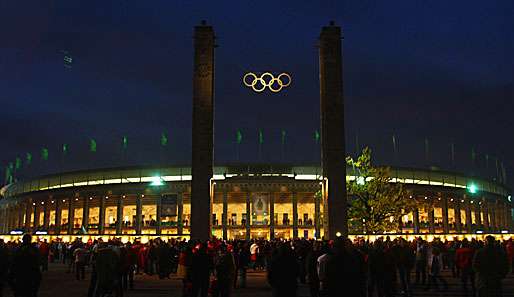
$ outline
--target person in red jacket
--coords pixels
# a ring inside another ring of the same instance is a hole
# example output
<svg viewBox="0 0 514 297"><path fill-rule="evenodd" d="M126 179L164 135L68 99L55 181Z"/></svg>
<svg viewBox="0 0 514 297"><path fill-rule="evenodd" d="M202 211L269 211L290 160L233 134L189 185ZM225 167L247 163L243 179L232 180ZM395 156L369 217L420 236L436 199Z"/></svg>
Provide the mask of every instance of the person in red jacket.
<svg viewBox="0 0 514 297"><path fill-rule="evenodd" d="M50 247L47 241L47 239L44 239L44 241L40 243L39 248L40 255L41 257L40 261L41 265L41 270L44 271L48 271L48 261L50 251Z"/></svg>
<svg viewBox="0 0 514 297"><path fill-rule="evenodd" d="M511 271L514 275L514 241L512 237L511 237L508 241L506 245L506 250L509 263L511 267Z"/></svg>
<svg viewBox="0 0 514 297"><path fill-rule="evenodd" d="M461 247L456 250L455 259L455 265L460 269L461 275L462 288L465 296L468 296L468 288L467 284L469 279L471 286L471 296L475 296L475 275L472 266L473 258L476 251L472 248L467 239L464 239L462 242Z"/></svg>

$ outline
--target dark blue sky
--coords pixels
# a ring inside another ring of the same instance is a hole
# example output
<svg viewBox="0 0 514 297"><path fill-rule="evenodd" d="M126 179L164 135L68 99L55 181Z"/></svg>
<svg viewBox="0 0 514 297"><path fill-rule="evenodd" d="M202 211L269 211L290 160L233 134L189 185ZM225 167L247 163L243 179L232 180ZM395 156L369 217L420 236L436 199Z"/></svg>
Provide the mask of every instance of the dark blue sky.
<svg viewBox="0 0 514 297"><path fill-rule="evenodd" d="M0 162L4 165L27 152L33 152L35 162L24 174L45 173L58 170L60 145L68 143L70 152L62 169L67 170L121 164L120 145L123 134L129 137L127 164L188 163L191 149L192 29L203 19L214 26L219 47L216 52L216 87L215 158L218 163L235 161L234 135L237 128L242 129L241 161L313 163L320 160L312 135L319 125L318 65L316 42L321 27L333 20L344 28L344 77L346 112L347 152L354 154L356 134L361 145L370 145L375 151L378 162L408 166L436 166L449 169L450 143L454 142L458 167L468 172L485 172L485 154L489 154L489 172L495 172L494 156L503 159L509 173L514 163L514 120L512 116L514 109L514 10L512 1L185 1L134 1L128 0L48 1L0 1L0 122L3 132L0 141ZM254 94L242 85L241 78L246 71L291 72L293 84L279 94ZM159 149L159 137L163 130L168 131L171 148ZM264 133L263 157L258 160L257 131L260 127ZM71 70L64 67L62 50L70 51L74 61ZM97 140L99 153L93 157L87 151L89 137ZM50 159L45 165L38 161L41 147L49 147ZM397 138L400 154L399 160L394 160L391 141L393 133ZM284 158L281 152L280 129L288 131ZM470 168L472 146L478 152L475 169ZM425 137L429 140L430 162L426 163L424 149Z"/></svg>

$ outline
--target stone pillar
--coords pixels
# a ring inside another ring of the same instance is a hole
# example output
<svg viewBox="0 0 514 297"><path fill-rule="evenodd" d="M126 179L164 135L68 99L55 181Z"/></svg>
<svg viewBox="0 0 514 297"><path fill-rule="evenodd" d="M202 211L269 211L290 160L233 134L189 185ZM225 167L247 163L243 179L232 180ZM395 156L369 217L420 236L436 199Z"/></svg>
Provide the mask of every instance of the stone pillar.
<svg viewBox="0 0 514 297"><path fill-rule="evenodd" d="M211 207L212 205L210 191L211 184L210 182L213 175L213 142L214 136L213 131L214 115L213 117L214 105L214 56L215 38L213 28L203 23L199 26L195 26L194 42L193 98L192 148L192 170L191 193L191 239L208 240L211 236L211 226L212 222Z"/></svg>
<svg viewBox="0 0 514 297"><path fill-rule="evenodd" d="M144 199L140 196L137 196L136 199L136 214L135 231L137 235L140 235L142 232L143 223L142 216L142 199Z"/></svg>
<svg viewBox="0 0 514 297"><path fill-rule="evenodd" d="M294 192L292 192L292 199L293 217L293 238L298 238L298 211L297 198L297 194L294 190Z"/></svg>
<svg viewBox="0 0 514 297"><path fill-rule="evenodd" d="M442 207L443 225L443 233L447 234L450 233L448 214L448 201L447 197L442 197L441 202L442 200Z"/></svg>
<svg viewBox="0 0 514 297"><path fill-rule="evenodd" d="M491 231L496 233L497 229L496 210L496 206L495 201L491 201L493 202L489 202L488 206L490 210L491 222L490 221Z"/></svg>
<svg viewBox="0 0 514 297"><path fill-rule="evenodd" d="M270 192L269 195L270 199L270 215L269 213L270 219L270 239L274 239L275 237L275 218L274 203L275 201L274 192Z"/></svg>
<svg viewBox="0 0 514 297"><path fill-rule="evenodd" d="M61 232L61 223L62 213L61 200L57 198L55 200L55 207L56 211L55 220L54 224L55 234L60 234Z"/></svg>
<svg viewBox="0 0 514 297"><path fill-rule="evenodd" d="M228 238L228 218L228 194L227 190L223 189L222 198L223 209L222 220L222 230L223 236L222 234L223 240L227 240Z"/></svg>
<svg viewBox="0 0 514 297"><path fill-rule="evenodd" d="M45 199L42 203L43 203L43 229L48 230L49 226L49 199Z"/></svg>
<svg viewBox="0 0 514 297"><path fill-rule="evenodd" d="M250 200L251 194L249 190L248 190L246 194L246 221L245 225L246 233L246 240L248 240L252 237L250 235L251 229L251 207Z"/></svg>
<svg viewBox="0 0 514 297"><path fill-rule="evenodd" d="M25 232L29 232L31 227L31 211L32 209L31 204L31 200L27 200L25 203L25 213L26 211L25 220Z"/></svg>
<svg viewBox="0 0 514 297"><path fill-rule="evenodd" d="M19 203L17 207L18 220L17 223L17 229L23 229L24 223L23 217L24 215L24 211L23 204L21 203Z"/></svg>
<svg viewBox="0 0 514 297"><path fill-rule="evenodd" d="M321 220L320 201L320 197L315 194L314 196L315 212L315 220L314 220L316 239L321 239L321 232L320 234L321 228L320 224Z"/></svg>
<svg viewBox="0 0 514 297"><path fill-rule="evenodd" d="M419 234L420 232L419 212L419 208L416 208L413 212L413 218L414 230L414 234Z"/></svg>
<svg viewBox="0 0 514 297"><path fill-rule="evenodd" d="M161 215L162 211L162 194L157 198L156 209L156 234L160 235L162 230L162 219Z"/></svg>
<svg viewBox="0 0 514 297"><path fill-rule="evenodd" d="M466 215L466 226L467 224L466 232L468 233L472 233L472 221L471 214L472 216L471 206L469 198L465 197L464 200Z"/></svg>
<svg viewBox="0 0 514 297"><path fill-rule="evenodd" d="M322 151L321 155L323 175L326 179L327 211L328 217L324 220L329 223L324 226L326 239L334 239L338 233L344 236L348 234L347 215L346 178L346 161L344 125L344 110L342 64L341 28L332 23L322 28L319 40L319 51L320 95L321 143Z"/></svg>
<svg viewBox="0 0 514 297"><path fill-rule="evenodd" d="M39 229L39 213L38 209L37 204L36 202L33 202L34 221L34 227L33 229L34 231Z"/></svg>
<svg viewBox="0 0 514 297"><path fill-rule="evenodd" d="M475 212L475 216L476 228L482 230L483 230L482 222L481 217L481 209L479 201L474 201Z"/></svg>
<svg viewBox="0 0 514 297"><path fill-rule="evenodd" d="M498 202L497 205L497 209L498 225L499 231L500 231L504 230L505 222L503 206L503 204L502 202Z"/></svg>
<svg viewBox="0 0 514 297"><path fill-rule="evenodd" d="M89 201L90 201L89 197L84 197L83 200L83 210L82 214L83 218L82 221L82 225L86 231L87 230L89 229Z"/></svg>
<svg viewBox="0 0 514 297"><path fill-rule="evenodd" d="M430 205L428 209L429 223L429 232L432 234L436 233L435 232L435 213L433 205Z"/></svg>
<svg viewBox="0 0 514 297"><path fill-rule="evenodd" d="M461 233L462 232L462 228L461 213L460 200L459 198L455 198L454 206L455 220L455 228L457 233Z"/></svg>
<svg viewBox="0 0 514 297"><path fill-rule="evenodd" d="M484 232L489 232L490 230L489 217L489 213L487 201L488 200L484 199L481 201L482 205L482 211L484 215L483 223L484 227Z"/></svg>
<svg viewBox="0 0 514 297"><path fill-rule="evenodd" d="M124 206L123 199L126 197L124 196L118 196L117 202L116 215L116 234L119 235L123 234L122 229L123 231L123 204Z"/></svg>
<svg viewBox="0 0 514 297"><path fill-rule="evenodd" d="M99 198L99 223L98 230L99 234L103 234L104 233L105 223L105 198L101 196Z"/></svg>
<svg viewBox="0 0 514 297"><path fill-rule="evenodd" d="M177 213L178 211L177 224L177 233L180 235L184 234L183 233L183 195L181 192L177 194L177 202L178 206Z"/></svg>
<svg viewBox="0 0 514 297"><path fill-rule="evenodd" d="M74 202L73 204L74 198L70 197L68 200L68 228L67 233L68 235L72 235L74 232Z"/></svg>

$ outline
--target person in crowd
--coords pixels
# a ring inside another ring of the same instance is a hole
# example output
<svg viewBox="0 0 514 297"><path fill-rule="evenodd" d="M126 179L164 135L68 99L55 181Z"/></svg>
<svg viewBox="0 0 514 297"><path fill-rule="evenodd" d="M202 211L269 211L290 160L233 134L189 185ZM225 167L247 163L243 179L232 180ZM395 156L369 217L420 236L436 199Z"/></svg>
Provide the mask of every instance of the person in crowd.
<svg viewBox="0 0 514 297"><path fill-rule="evenodd" d="M415 243L416 247L415 258L415 281L417 285L419 285L421 280L421 285L425 285L426 283L427 261L428 256L427 252L428 248L426 242L420 238L418 239L417 239Z"/></svg>
<svg viewBox="0 0 514 297"><path fill-rule="evenodd" d="M299 269L297 260L293 253L291 246L287 243L279 243L272 257L267 276L269 284L272 288L272 297L293 297L297 296L297 280L299 273Z"/></svg>
<svg viewBox="0 0 514 297"><path fill-rule="evenodd" d="M9 263L9 250L6 244L3 239L0 239L0 297L3 297L4 286L6 282L7 278Z"/></svg>
<svg viewBox="0 0 514 297"><path fill-rule="evenodd" d="M232 296L232 289L234 281L235 275L235 270L236 270L234 257L228 250L226 244L221 244L219 254L216 265L215 265L217 284L219 295L221 297L228 297Z"/></svg>
<svg viewBox="0 0 514 297"><path fill-rule="evenodd" d="M477 251L474 257L472 265L477 277L477 283L476 285L479 297L501 297L503 293L502 290L502 279L506 277L509 268L508 261L506 254L500 246L496 242L495 238L489 235L486 238L485 246Z"/></svg>
<svg viewBox="0 0 514 297"><path fill-rule="evenodd" d="M191 276L192 284L192 297L206 297L208 293L210 277L211 262L207 253L207 249L206 244L202 243L198 243L195 247L192 258Z"/></svg>
<svg viewBox="0 0 514 297"><path fill-rule="evenodd" d="M76 277L77 280L84 280L85 278L85 267L88 263L89 257L89 252L83 244L81 245L77 245L77 246L74 250L73 256L74 258Z"/></svg>
<svg viewBox="0 0 514 297"><path fill-rule="evenodd" d="M467 239L464 239L462 242L460 247L456 250L455 255L455 264L458 268L460 272L460 276L462 285L463 294L467 297L469 293L468 285L468 281L471 286L471 296L475 296L475 273L472 267L473 258L475 251Z"/></svg>
<svg viewBox="0 0 514 297"><path fill-rule="evenodd" d="M373 246L370 250L368 254L368 263L367 261L368 269L368 296L374 296L375 291L377 296L382 297L385 293L385 286L384 282L385 278L384 276L386 268L385 249L383 241L379 239L374 242Z"/></svg>
<svg viewBox="0 0 514 297"><path fill-rule="evenodd" d="M443 289L446 291L448 288L448 284L441 274L442 268L443 268L442 257L440 246L437 242L433 242L429 247L427 252L428 254L427 262L428 268L428 276L429 274L428 284L425 290L430 290L434 285L437 291L439 288L439 283L443 284Z"/></svg>
<svg viewBox="0 0 514 297"><path fill-rule="evenodd" d="M511 271L514 275L514 241L512 237L511 237L506 244L506 250L507 254L508 262L511 268Z"/></svg>
<svg viewBox="0 0 514 297"><path fill-rule="evenodd" d="M309 286L310 296L313 297L319 297L320 282L317 269L318 259L319 257L327 252L328 246L319 242L314 242L311 249L308 254L306 260L306 264L307 282Z"/></svg>
<svg viewBox="0 0 514 297"><path fill-rule="evenodd" d="M40 243L39 248L40 255L41 257L40 261L41 265L41 270L44 271L48 271L48 266L50 250L50 247L47 241L47 239L44 239L44 241Z"/></svg>
<svg viewBox="0 0 514 297"><path fill-rule="evenodd" d="M162 240L158 239L160 240L156 240L156 244L157 246L155 250L157 266L158 270L158 275L160 279L169 278L172 268L172 256L170 247Z"/></svg>
<svg viewBox="0 0 514 297"><path fill-rule="evenodd" d="M33 244L31 235L25 234L22 238L22 244L16 251L14 254L13 260L11 264L8 278L9 280L9 284L13 291L15 296L24 297L35 297L38 293L41 281L40 260L40 256L38 248Z"/></svg>
<svg viewBox="0 0 514 297"><path fill-rule="evenodd" d="M415 260L415 256L414 252L407 241L403 238L399 238L396 246L394 249L394 256L396 261L396 265L400 282L402 293L404 296L408 297L412 294L411 287L411 272L414 265Z"/></svg>
<svg viewBox="0 0 514 297"><path fill-rule="evenodd" d="M245 288L246 286L246 276L247 270L250 260L250 251L247 244L244 242L239 242L239 245L237 249L236 261L237 271L237 287L241 288Z"/></svg>

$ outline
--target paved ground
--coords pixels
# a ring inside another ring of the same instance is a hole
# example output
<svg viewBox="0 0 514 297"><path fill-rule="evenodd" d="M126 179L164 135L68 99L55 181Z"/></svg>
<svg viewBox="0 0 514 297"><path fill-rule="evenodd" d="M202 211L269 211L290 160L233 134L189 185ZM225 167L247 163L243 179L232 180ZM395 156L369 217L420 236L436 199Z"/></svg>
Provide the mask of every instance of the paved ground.
<svg viewBox="0 0 514 297"><path fill-rule="evenodd" d="M39 297L81 297L87 295L87 289L89 282L89 275L86 275L86 280L82 281L75 280L74 275L66 272L66 267L61 264L50 264L50 272L45 272ZM174 277L164 280L160 280L155 276L137 275L135 279L135 289L127 292L125 297L142 297L181 296L181 282ZM264 297L271 296L271 290L267 284L264 272L254 272L250 271L248 275L248 286L244 289L237 289L234 293L234 297ZM460 284L458 280L450 277L449 271L446 271L442 274L449 283L449 290L445 292L424 291L422 287L414 287L414 296L450 296L452 297L463 296L460 290ZM509 274L508 278L504 282L504 297L514 297L514 274ZM299 292L299 297L309 297L308 288L304 285L300 285ZM8 289L5 296L11 297L13 295ZM341 296L344 296L344 289L342 289Z"/></svg>

